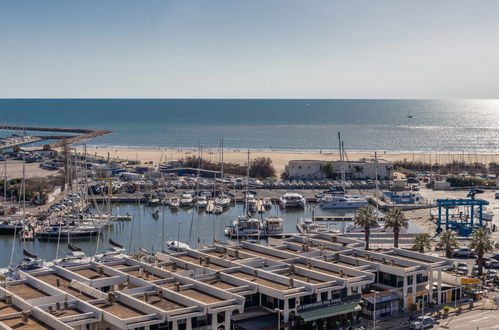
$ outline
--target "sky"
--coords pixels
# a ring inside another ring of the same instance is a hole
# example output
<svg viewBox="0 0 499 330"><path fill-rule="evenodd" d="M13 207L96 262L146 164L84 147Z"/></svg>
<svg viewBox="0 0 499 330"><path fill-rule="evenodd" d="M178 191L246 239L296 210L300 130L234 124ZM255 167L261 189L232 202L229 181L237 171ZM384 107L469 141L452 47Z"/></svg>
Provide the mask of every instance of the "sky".
<svg viewBox="0 0 499 330"><path fill-rule="evenodd" d="M225 0L102 0L68 1L26 0L20 1L0 0L0 98L433 98L442 99L483 98L499 98L499 1L425 0L345 0L341 1L327 0Z"/></svg>

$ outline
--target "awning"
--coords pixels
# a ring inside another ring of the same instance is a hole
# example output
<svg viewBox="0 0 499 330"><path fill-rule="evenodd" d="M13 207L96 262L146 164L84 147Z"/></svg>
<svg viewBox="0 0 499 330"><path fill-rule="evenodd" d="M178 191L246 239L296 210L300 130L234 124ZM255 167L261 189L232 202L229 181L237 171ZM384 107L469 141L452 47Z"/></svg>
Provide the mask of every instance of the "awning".
<svg viewBox="0 0 499 330"><path fill-rule="evenodd" d="M352 312L361 311L362 307L356 302L339 306L335 306L302 313L298 315L306 322L312 321L325 318L331 317L348 313Z"/></svg>

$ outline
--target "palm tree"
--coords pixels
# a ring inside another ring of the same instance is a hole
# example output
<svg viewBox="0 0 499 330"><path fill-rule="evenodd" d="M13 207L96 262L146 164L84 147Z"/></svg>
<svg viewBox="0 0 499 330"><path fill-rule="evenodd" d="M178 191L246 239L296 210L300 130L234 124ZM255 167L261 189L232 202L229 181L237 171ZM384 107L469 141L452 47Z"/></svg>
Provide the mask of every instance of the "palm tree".
<svg viewBox="0 0 499 330"><path fill-rule="evenodd" d="M365 239L366 243L365 248L367 251L369 248L369 244L370 228L378 226L377 216L376 211L373 207L368 205L359 209L355 218L355 225L364 229L365 233Z"/></svg>
<svg viewBox="0 0 499 330"><path fill-rule="evenodd" d="M445 250L446 255L447 259L452 257L453 250L459 247L457 243L457 236L455 232L451 230L447 230L443 232L442 231L439 241L440 242L436 245L440 248Z"/></svg>
<svg viewBox="0 0 499 330"><path fill-rule="evenodd" d="M430 239L430 235L426 233L420 233L422 234L417 234L414 238L414 242L413 249L421 253L425 253L425 249L430 249L431 247Z"/></svg>
<svg viewBox="0 0 499 330"><path fill-rule="evenodd" d="M478 277L482 276L483 272L483 264L484 262L483 257L486 252L491 252L494 248L493 243L491 239L490 233L484 228L476 228L473 232L469 248L474 250L477 257L476 261L478 265Z"/></svg>
<svg viewBox="0 0 499 330"><path fill-rule="evenodd" d="M386 216L385 223L385 227L393 229L394 239L394 248L398 248L399 237L400 231L403 228L408 229L408 220L402 210L398 208L394 208L389 211Z"/></svg>

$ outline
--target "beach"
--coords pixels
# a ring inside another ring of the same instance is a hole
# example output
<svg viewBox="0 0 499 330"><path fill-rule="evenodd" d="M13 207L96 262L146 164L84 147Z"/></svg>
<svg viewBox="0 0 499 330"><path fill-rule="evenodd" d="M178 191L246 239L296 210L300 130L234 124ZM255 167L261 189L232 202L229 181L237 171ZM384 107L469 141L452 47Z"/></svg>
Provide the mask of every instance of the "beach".
<svg viewBox="0 0 499 330"><path fill-rule="evenodd" d="M142 164L152 162L155 164L171 161L175 161L190 156L198 156L198 150L194 149L175 149L157 148L153 149L141 148L117 148L95 147L86 149L87 154L107 158L107 157L124 160L139 160ZM386 152L379 152L377 155L379 159L383 159L391 162L407 160L408 161L416 161L436 163L448 163L454 161L464 161L468 163L480 162L483 163L489 163L495 161L499 161L499 155L495 154L420 153L412 153L404 152L400 153ZM268 157L272 159L272 163L278 174L283 173L287 164L291 160L319 160L330 161L339 160L339 152L302 151L278 151L267 149L262 150L250 150L250 159L262 157ZM243 150L225 149L223 155L225 163L246 164L247 160L247 150ZM202 158L208 160L216 162L220 160L220 153L218 149L202 150ZM350 152L347 156L349 161L359 160L365 158L374 158L374 152ZM80 153L85 152L81 146L76 149Z"/></svg>

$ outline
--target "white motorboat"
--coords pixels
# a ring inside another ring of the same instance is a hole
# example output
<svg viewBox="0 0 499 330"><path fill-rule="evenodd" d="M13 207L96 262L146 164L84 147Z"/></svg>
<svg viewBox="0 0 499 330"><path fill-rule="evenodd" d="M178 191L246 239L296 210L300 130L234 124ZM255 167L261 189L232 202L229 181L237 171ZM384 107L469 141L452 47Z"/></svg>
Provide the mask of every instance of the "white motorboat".
<svg viewBox="0 0 499 330"><path fill-rule="evenodd" d="M180 200L180 205L184 207L189 207L193 205L193 199L191 194L182 194Z"/></svg>
<svg viewBox="0 0 499 330"><path fill-rule="evenodd" d="M80 265L87 264L91 262L91 258L86 256L84 252L81 251L81 249L70 244L68 244L68 248L70 251L62 258L54 260L54 264L63 267L68 267Z"/></svg>
<svg viewBox="0 0 499 330"><path fill-rule="evenodd" d="M280 197L279 202L281 207L284 208L296 207L301 208L305 208L306 202L305 198L301 195L297 193L286 193Z"/></svg>
<svg viewBox="0 0 499 330"><path fill-rule="evenodd" d="M189 249L189 245L185 243L178 241L169 241L165 243L165 248L164 252L167 253L176 253L186 251L184 250Z"/></svg>
<svg viewBox="0 0 499 330"><path fill-rule="evenodd" d="M246 201L247 208L249 212L256 212L257 204L257 202L254 195L250 193L247 193L245 197Z"/></svg>
<svg viewBox="0 0 499 330"><path fill-rule="evenodd" d="M213 212L215 213L213 214L219 214L223 213L223 207L220 205L215 205L214 208Z"/></svg>
<svg viewBox="0 0 499 330"><path fill-rule="evenodd" d="M219 205L223 208L226 208L230 206L231 200L227 195L223 194L222 194L216 198L215 201L215 205Z"/></svg>
<svg viewBox="0 0 499 330"><path fill-rule="evenodd" d="M283 234L284 230L284 220L281 218L273 216L266 218L263 225L263 228L265 235L270 236Z"/></svg>
<svg viewBox="0 0 499 330"><path fill-rule="evenodd" d="M180 203L179 198L173 197L175 198L171 198L169 202L169 205L171 209L178 209L180 205Z"/></svg>
<svg viewBox="0 0 499 330"><path fill-rule="evenodd" d="M265 199L263 203L264 208L267 209L271 209L272 207L272 201L269 199Z"/></svg>
<svg viewBox="0 0 499 330"><path fill-rule="evenodd" d="M53 264L47 264L41 259L37 256L24 249L23 252L23 258L18 265L12 265L6 268L0 270L0 275L7 281L18 280L20 271L28 273L48 269Z"/></svg>
<svg viewBox="0 0 499 330"><path fill-rule="evenodd" d="M205 209L207 207L208 203L206 196L199 196L196 201L196 207L200 209Z"/></svg>
<svg viewBox="0 0 499 330"><path fill-rule="evenodd" d="M368 201L364 197L360 196L352 195L337 195L327 194L321 198L318 202L320 207L324 209L345 209L360 208L368 205Z"/></svg>
<svg viewBox="0 0 499 330"><path fill-rule="evenodd" d="M122 245L119 244L115 242L111 239L109 239L109 243L111 246L105 250L102 254L98 254L94 257L96 261L101 262L108 262L112 261L123 260L125 256L125 250Z"/></svg>
<svg viewBox="0 0 499 330"><path fill-rule="evenodd" d="M225 228L225 234L232 237L239 236L245 236L249 235L254 236L262 234L262 222L259 220L254 218L250 218L247 216L240 216L233 221L231 225Z"/></svg>

